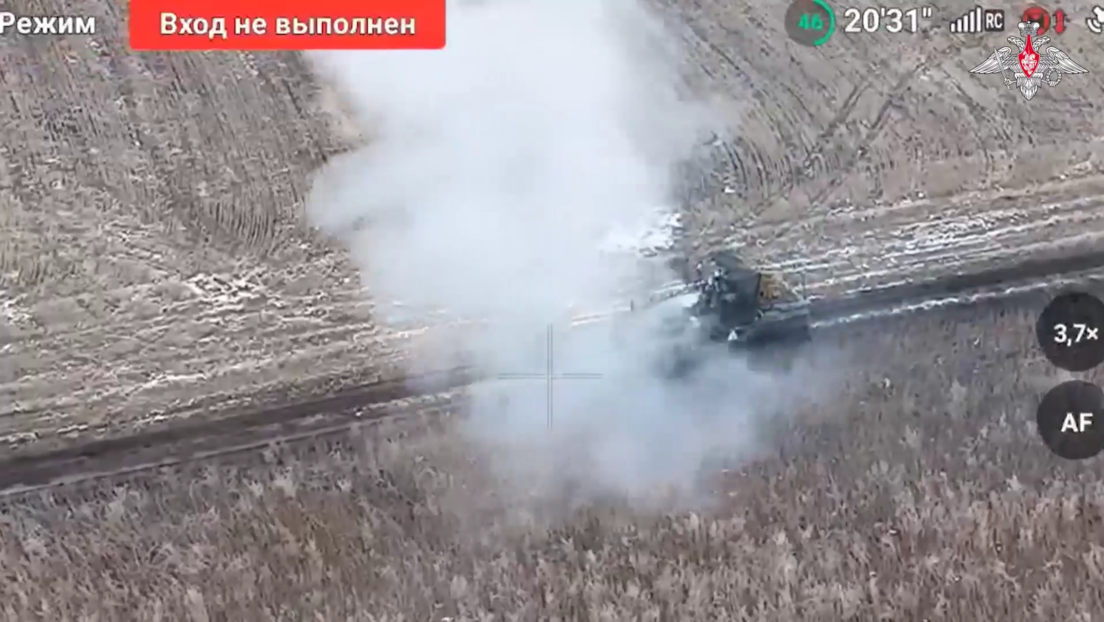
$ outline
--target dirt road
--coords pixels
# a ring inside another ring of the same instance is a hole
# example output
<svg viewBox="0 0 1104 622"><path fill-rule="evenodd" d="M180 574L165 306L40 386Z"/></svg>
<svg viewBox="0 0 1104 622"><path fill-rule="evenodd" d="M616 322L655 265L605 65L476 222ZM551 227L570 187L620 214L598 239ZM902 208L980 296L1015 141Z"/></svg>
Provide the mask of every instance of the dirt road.
<svg viewBox="0 0 1104 622"><path fill-rule="evenodd" d="M456 367L412 378L398 378L342 388L297 387L299 394L241 396L245 403L220 403L220 417L208 412L193 412L127 435L114 428L87 430L78 440L51 443L41 439L31 450L0 460L0 495L22 494L32 490L197 461L240 455L276 444L313 442L320 438L345 436L351 429L416 415L431 418L458 413L471 385L488 379L473 369ZM814 303L814 351L830 351L838 359L837 345L854 350L865 342L876 343L872 335L907 334L915 326L941 326L945 319L991 315L996 310L1021 317L1034 317L1053 294L1067 285L1059 277L1064 275L1079 286L1099 289L1103 282L1099 272L1104 263L1104 252L1070 261L1024 263L968 278L955 278L928 285L881 290L885 295L857 296L851 299L833 298ZM1029 344L1034 338L1033 331L1023 331L1015 340ZM987 338L995 327L977 326L980 340ZM994 295L974 300L976 294L992 289ZM938 350L939 342L928 342Z"/></svg>

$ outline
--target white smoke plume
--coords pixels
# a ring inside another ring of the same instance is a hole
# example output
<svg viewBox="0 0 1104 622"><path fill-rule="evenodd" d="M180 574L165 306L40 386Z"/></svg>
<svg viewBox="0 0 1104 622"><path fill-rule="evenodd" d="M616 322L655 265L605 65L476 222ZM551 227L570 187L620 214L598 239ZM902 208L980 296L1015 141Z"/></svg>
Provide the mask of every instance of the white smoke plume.
<svg viewBox="0 0 1104 622"><path fill-rule="evenodd" d="M751 417L766 414L764 396L775 391L774 382L747 372L739 361L719 362L694 383L662 382L649 367L662 348L646 329L604 324L570 332L565 326L570 307L603 309L642 274L636 262L614 261L600 249L610 231L648 219L657 207L673 204L674 168L717 129L706 108L680 91L678 50L658 20L633 0L487 0L450 5L447 49L421 52L326 52L310 56L320 76L339 89L359 121L371 131L371 144L330 164L318 177L308 210L313 224L344 239L361 269L365 286L376 301L401 301L407 309L445 309L454 315L492 320L464 345L492 372L545 372L546 325L556 324L555 371L603 374L601 379L560 381L553 395L554 430L547 430L549 394L540 380L503 381L474 390L470 429L475 437L496 447L497 463L527 485L558 484L578 476L602 490L635 493L659 483L686 483L712 449L742 449L752 440Z"/></svg>

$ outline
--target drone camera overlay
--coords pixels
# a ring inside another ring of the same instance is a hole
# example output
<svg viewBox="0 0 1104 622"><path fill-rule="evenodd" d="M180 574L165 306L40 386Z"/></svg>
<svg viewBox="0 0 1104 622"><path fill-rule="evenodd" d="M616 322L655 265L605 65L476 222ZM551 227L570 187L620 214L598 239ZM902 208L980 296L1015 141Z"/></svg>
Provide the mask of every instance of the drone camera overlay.
<svg viewBox="0 0 1104 622"><path fill-rule="evenodd" d="M1085 4L837 4L832 0L416 0L273 2L253 0L25 0L0 7L0 570L0 621L600 621L1091 620L1104 609L1104 124L1094 112L1104 92L1104 7Z"/></svg>

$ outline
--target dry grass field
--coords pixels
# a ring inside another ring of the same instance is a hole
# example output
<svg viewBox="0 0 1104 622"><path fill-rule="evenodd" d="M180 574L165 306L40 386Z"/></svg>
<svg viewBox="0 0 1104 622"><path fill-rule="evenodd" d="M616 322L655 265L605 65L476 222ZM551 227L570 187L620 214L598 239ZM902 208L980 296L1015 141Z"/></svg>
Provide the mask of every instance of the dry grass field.
<svg viewBox="0 0 1104 622"><path fill-rule="evenodd" d="M1036 354L1030 331L1034 309L999 309L887 323L874 337L858 338L842 348L853 370L837 396L805 413L777 439L777 452L709 479L710 501L689 512L660 499L646 512L615 499L569 511L571 498L527 506L506 505L484 478L480 459L449 434L449 418L432 425L417 419L314 445L284 447L229 463L199 464L8 500L0 510L5 537L0 541L0 614L6 620L406 620L415 621L472 620L1095 620L1104 605L1098 585L1104 578L1104 489L1098 464L1060 462L1041 445L1033 429L1034 406L1042 393L1059 380ZM924 347L935 338L949 344L943 353Z"/></svg>

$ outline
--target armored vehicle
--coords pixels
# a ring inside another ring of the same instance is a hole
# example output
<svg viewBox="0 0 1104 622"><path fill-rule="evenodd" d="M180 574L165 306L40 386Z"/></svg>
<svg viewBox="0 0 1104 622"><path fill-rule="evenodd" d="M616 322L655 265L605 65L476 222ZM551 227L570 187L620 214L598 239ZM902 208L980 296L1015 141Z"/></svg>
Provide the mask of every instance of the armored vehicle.
<svg viewBox="0 0 1104 622"><path fill-rule="evenodd" d="M780 274L762 272L750 267L732 251L723 251L712 256L700 268L709 268L709 276L696 282L697 298L689 310L705 331L710 341L725 341L735 348L769 346L784 342L803 342L809 340L809 319L806 302L786 283Z"/></svg>
<svg viewBox="0 0 1104 622"><path fill-rule="evenodd" d="M711 256L697 267L696 278L690 285L688 292L658 304L654 312L660 317L662 333L672 344L661 364L668 375L681 376L694 369L706 350L718 345L746 354L754 367L789 368L799 347L811 339L808 305L778 274L766 273L750 267L732 251L722 251Z"/></svg>

